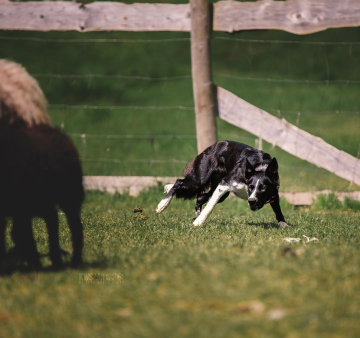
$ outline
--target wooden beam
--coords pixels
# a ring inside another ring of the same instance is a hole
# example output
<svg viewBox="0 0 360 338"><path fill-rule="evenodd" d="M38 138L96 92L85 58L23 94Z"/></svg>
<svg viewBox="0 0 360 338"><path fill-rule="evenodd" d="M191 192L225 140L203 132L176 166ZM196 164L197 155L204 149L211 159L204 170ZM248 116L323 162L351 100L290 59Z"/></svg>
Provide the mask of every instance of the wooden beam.
<svg viewBox="0 0 360 338"><path fill-rule="evenodd" d="M111 193L118 193L122 194L127 193L131 196L137 196L141 191L145 191L152 187L157 187L160 182L163 185L175 182L178 177L165 177L143 176L84 176L83 180L84 188L87 190L96 190ZM289 192L280 192L280 197L285 199L290 203L294 205L311 205L312 201L319 195L322 194L326 195L332 192L328 190L322 190L324 191L302 192L293 193ZM355 191L353 192L335 192L336 197L342 202L346 198L360 201L360 191Z"/></svg>
<svg viewBox="0 0 360 338"><path fill-rule="evenodd" d="M208 147L217 141L216 114L217 116L216 93L215 87L212 81L212 74L210 50L211 19L210 6L208 0L190 0L191 12L191 56L192 70L193 88L195 107L196 122L197 144L198 153L200 153Z"/></svg>
<svg viewBox="0 0 360 338"><path fill-rule="evenodd" d="M221 1L214 4L214 30L230 32L245 30L252 30L271 29L282 30L297 34L308 34L332 28L360 26L360 0L295 0L281 1L263 0L255 2Z"/></svg>
<svg viewBox="0 0 360 338"><path fill-rule="evenodd" d="M85 5L76 2L62 1L45 1L43 2L0 2L0 29L17 30L32 30L45 31L56 30L61 31L72 30L85 32L90 31L190 31L190 8L188 4L183 5L163 4L146 4L137 3L129 5L128 4L113 2L95 2Z"/></svg>
<svg viewBox="0 0 360 338"><path fill-rule="evenodd" d="M157 187L159 182L163 185L171 183L175 183L178 177L165 177L143 176L83 176L83 183L85 190L95 190L102 191L110 193L115 193L117 192L122 194L127 193L131 196L137 196L141 191L149 189L151 187Z"/></svg>
<svg viewBox="0 0 360 338"><path fill-rule="evenodd" d="M253 134L276 146L277 146L291 154L327 170L338 176L356 184L360 186L360 160L334 147L327 143L322 139L314 136L304 131L289 123L284 119L279 119L247 102L226 90L222 88L218 87L217 92L219 111L219 117L224 120Z"/></svg>
<svg viewBox="0 0 360 338"><path fill-rule="evenodd" d="M0 29L17 30L29 30L48 31L52 30L101 31L182 31L190 32L191 28L190 4L169 4L141 3L127 4L115 2L95 2L84 5L80 3L65 1L21 2L11 2L0 0ZM255 2L221 1L214 3L213 30L231 32L243 30L272 29L280 29L296 34L308 34L332 28L355 26L360 26L360 0L297 0L279 1L263 0Z"/></svg>

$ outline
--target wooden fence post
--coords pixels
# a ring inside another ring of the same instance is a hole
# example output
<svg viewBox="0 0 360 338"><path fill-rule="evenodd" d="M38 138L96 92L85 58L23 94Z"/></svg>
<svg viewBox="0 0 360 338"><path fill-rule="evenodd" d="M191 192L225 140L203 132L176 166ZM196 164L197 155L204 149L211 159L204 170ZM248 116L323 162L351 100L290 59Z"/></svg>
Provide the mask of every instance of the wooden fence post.
<svg viewBox="0 0 360 338"><path fill-rule="evenodd" d="M211 61L210 54L210 35L212 27L211 20L210 5L208 0L190 0L191 12L191 56L192 68L193 88L195 107L196 122L197 142L198 153L200 153L206 148L217 141L216 114L217 116L216 91L212 79Z"/></svg>

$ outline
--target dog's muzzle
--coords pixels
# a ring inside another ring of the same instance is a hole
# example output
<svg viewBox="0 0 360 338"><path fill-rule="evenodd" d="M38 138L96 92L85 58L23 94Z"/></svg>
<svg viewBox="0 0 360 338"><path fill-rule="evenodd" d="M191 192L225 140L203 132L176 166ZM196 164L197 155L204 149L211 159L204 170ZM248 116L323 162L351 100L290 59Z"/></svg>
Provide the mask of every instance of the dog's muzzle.
<svg viewBox="0 0 360 338"><path fill-rule="evenodd" d="M271 199L263 204L256 204L258 203L258 199L256 198L249 198L248 200L248 204L251 210L254 211L260 210L264 205L274 203L274 198Z"/></svg>
<svg viewBox="0 0 360 338"><path fill-rule="evenodd" d="M256 211L262 208L264 206L262 205L258 205L258 199L256 198L249 198L248 200L248 204L250 208L252 211Z"/></svg>

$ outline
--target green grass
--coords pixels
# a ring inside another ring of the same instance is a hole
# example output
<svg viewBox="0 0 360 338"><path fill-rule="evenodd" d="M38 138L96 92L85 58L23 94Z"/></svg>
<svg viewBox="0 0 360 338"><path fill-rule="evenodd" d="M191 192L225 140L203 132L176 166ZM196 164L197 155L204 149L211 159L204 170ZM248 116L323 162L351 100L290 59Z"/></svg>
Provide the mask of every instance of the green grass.
<svg viewBox="0 0 360 338"><path fill-rule="evenodd" d="M84 265L81 269L56 272L46 269L38 273L17 272L11 276L0 279L0 337L229 337L358 337L360 333L360 270L359 211L346 205L339 208L328 208L318 205L310 209L293 210L289 204L283 202L282 206L287 222L293 226L283 230L275 227L276 222L270 206L254 213L248 210L245 202L232 198L217 206L205 225L197 228L191 226L193 203L174 200L162 215L158 216L153 211L163 195L158 188L134 197L96 193L88 193L83 209L83 219L85 238ZM34 231L39 251L44 254L48 251L46 227L42 221L35 220ZM60 236L62 248L71 251L70 235L63 215L60 215ZM98 279L107 275L111 277L121 276L121 283L100 283ZM139 205L148 219L133 218L133 209ZM293 244L284 243L284 237L303 238L301 242ZM79 278L91 276L96 279L91 283L79 283ZM302 235L319 238L319 243L307 242ZM12 244L8 227L8 246ZM47 267L50 261L44 257L43 262Z"/></svg>
<svg viewBox="0 0 360 338"><path fill-rule="evenodd" d="M360 105L358 94L360 85L358 76L360 68L360 28L347 28L330 30L306 36L296 36L280 31L261 31L243 32L233 35L217 32L213 33L212 54L214 82L259 107L278 117L283 118L336 147L354 156L358 156L359 147ZM11 39L1 41L0 58L9 58L21 63L37 78L47 97L50 104L113 106L176 106L193 107L192 83L191 78L157 81L117 78L47 78L41 74L84 75L90 74L136 76L157 78L191 75L190 41L180 41L146 43L140 42L77 42L55 42L59 39L106 39L147 40L189 38L189 33L171 32L95 32L88 33L68 32L18 32L2 31L0 35ZM49 111L54 124L61 127L71 135L81 154L85 175L134 175L181 176L184 167L196 154L195 122L194 111L175 108L163 110L141 109L90 109L50 106ZM290 155L278 148L265 143L264 150L277 157L281 169L282 191L337 190L348 190L349 182ZM219 140L230 139L255 146L255 136L218 119L218 136ZM299 42L356 42L349 45L320 45L241 42L237 39L301 41ZM271 82L268 78L278 80L300 80L323 81L318 83ZM52 41L14 40L24 37L33 37ZM129 138L111 138L107 135L133 135ZM175 135L190 135L190 138L182 138ZM347 79L351 82L332 82ZM230 41L217 38L230 37ZM360 189L355 184L350 189ZM246 78L260 79L266 80L250 80Z"/></svg>

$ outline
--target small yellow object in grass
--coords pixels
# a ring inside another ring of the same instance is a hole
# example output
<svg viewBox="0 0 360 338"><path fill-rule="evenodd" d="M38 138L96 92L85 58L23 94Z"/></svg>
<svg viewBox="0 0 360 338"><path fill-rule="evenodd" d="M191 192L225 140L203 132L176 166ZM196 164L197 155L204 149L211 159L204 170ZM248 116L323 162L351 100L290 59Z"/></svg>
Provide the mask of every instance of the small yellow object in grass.
<svg viewBox="0 0 360 338"><path fill-rule="evenodd" d="M284 242L285 241L289 243L297 242L301 241L301 238L292 238L288 237L290 238L284 238Z"/></svg>
<svg viewBox="0 0 360 338"><path fill-rule="evenodd" d="M308 243L309 242L314 241L319 242L319 240L318 239L314 237L310 239L310 238L304 235L301 236L304 237L305 237Z"/></svg>
<svg viewBox="0 0 360 338"><path fill-rule="evenodd" d="M133 210L134 213L139 213L140 212L141 213L143 211L141 207L138 206L134 208L136 209Z"/></svg>
<svg viewBox="0 0 360 338"><path fill-rule="evenodd" d="M133 314L131 309L129 308L123 308L116 310L116 314L121 317L129 317L133 315L131 314Z"/></svg>
<svg viewBox="0 0 360 338"><path fill-rule="evenodd" d="M264 312L265 311L265 307L263 303L262 302L258 300L253 300L255 301L251 301L243 303L239 303L233 310L233 311L238 312L246 312L254 314L260 314Z"/></svg>
<svg viewBox="0 0 360 338"><path fill-rule="evenodd" d="M267 317L271 320L279 320L283 318L286 314L286 310L282 309L271 309L273 310L269 310L268 314L267 312Z"/></svg>
<svg viewBox="0 0 360 338"><path fill-rule="evenodd" d="M145 215L141 214L137 214L139 215L135 215L134 214L133 219L140 219L147 220L149 217Z"/></svg>
<svg viewBox="0 0 360 338"><path fill-rule="evenodd" d="M301 238L293 238L287 237L289 238L284 238L283 240L289 243L297 242L301 241ZM316 242L320 242L319 241L317 238L313 237L311 238L305 235L302 235L302 238L303 236L306 240L306 243L314 241Z"/></svg>

